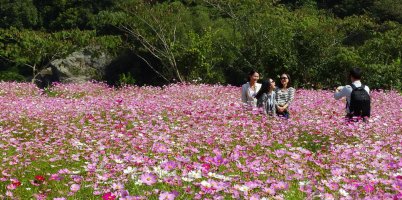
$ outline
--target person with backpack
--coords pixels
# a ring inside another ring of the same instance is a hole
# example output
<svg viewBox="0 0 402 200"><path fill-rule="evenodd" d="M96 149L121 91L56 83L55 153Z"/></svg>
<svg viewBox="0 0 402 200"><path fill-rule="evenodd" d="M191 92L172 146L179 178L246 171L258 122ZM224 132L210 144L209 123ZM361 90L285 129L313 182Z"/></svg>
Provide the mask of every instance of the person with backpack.
<svg viewBox="0 0 402 200"><path fill-rule="evenodd" d="M347 113L346 117L351 121L357 121L362 118L364 122L370 116L371 110L370 90L368 86L362 84L361 81L362 72L360 68L353 68L350 72L350 77L352 84L344 86L341 86L337 88L334 94L334 98L337 100L341 99L342 97L346 97L346 113Z"/></svg>
<svg viewBox="0 0 402 200"><path fill-rule="evenodd" d="M276 112L276 97L275 88L276 90L275 81L272 80L274 79L268 78L268 81L264 81L262 84L260 91L258 92L256 96L257 102L257 107L263 108L263 113L266 115L271 116L275 116Z"/></svg>
<svg viewBox="0 0 402 200"><path fill-rule="evenodd" d="M256 82L259 80L259 73L253 70L248 74L249 82L246 83L242 85L242 89L241 96L242 102L250 106L255 107L256 107L257 101L257 100L255 97L261 87L261 84Z"/></svg>

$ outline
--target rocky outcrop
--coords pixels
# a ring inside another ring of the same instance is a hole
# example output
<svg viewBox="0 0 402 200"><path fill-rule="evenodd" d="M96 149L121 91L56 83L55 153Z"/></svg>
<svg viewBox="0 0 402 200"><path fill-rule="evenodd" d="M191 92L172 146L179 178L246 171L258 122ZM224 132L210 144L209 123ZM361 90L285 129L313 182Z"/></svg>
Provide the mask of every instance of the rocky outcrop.
<svg viewBox="0 0 402 200"><path fill-rule="evenodd" d="M63 59L57 59L51 62L51 66L47 68L40 71L38 78L38 85L41 87L45 87L56 81L66 83L76 83L83 82L91 80L101 80L104 75L106 70L106 66L108 66L112 60L112 57L106 53L102 52L97 49L92 48L92 49L87 48L75 52Z"/></svg>

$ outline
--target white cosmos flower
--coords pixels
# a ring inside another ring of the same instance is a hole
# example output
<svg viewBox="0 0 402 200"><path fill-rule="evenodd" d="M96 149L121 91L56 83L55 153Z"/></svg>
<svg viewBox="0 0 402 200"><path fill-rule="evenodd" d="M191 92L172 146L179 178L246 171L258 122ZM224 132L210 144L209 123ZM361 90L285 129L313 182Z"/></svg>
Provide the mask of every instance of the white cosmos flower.
<svg viewBox="0 0 402 200"><path fill-rule="evenodd" d="M349 193L343 189L340 189L339 191L341 195L346 197L349 196Z"/></svg>
<svg viewBox="0 0 402 200"><path fill-rule="evenodd" d="M250 188L248 186L244 185L240 187L239 186L239 190L243 192L248 192Z"/></svg>
<svg viewBox="0 0 402 200"><path fill-rule="evenodd" d="M136 168L134 168L130 166L128 167L126 168L128 169L123 170L124 174L130 174L136 172Z"/></svg>
<svg viewBox="0 0 402 200"><path fill-rule="evenodd" d="M226 177L226 176L210 172L209 171L208 176L218 179L226 181L230 181L232 179L230 177Z"/></svg>
<svg viewBox="0 0 402 200"><path fill-rule="evenodd" d="M191 171L188 173L188 177L194 179L198 179L202 178L202 174L200 170L194 171L195 170Z"/></svg>
<svg viewBox="0 0 402 200"><path fill-rule="evenodd" d="M201 182L201 185L208 188L212 187L212 184L204 180Z"/></svg>
<svg viewBox="0 0 402 200"><path fill-rule="evenodd" d="M185 177L182 177L182 180L187 182L191 182L195 180L194 179Z"/></svg>
<svg viewBox="0 0 402 200"><path fill-rule="evenodd" d="M143 185L142 181L141 180L137 180L137 182L136 180L134 184L136 185L140 185L138 186Z"/></svg>
<svg viewBox="0 0 402 200"><path fill-rule="evenodd" d="M170 172L163 169L159 166L153 168L153 172L155 173L161 178L172 176L175 176L176 175L175 171Z"/></svg>

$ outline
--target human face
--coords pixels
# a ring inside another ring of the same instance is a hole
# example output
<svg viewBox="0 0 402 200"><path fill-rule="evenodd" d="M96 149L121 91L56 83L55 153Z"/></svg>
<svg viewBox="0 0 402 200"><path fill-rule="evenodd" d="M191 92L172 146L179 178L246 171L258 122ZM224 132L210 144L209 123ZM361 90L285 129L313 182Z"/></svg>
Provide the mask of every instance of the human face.
<svg viewBox="0 0 402 200"><path fill-rule="evenodd" d="M275 87L275 81L274 81L271 79L267 80L269 81L269 85L271 89L274 89Z"/></svg>
<svg viewBox="0 0 402 200"><path fill-rule="evenodd" d="M283 86L287 86L288 82L289 84L289 79L287 75L286 74L282 74L280 78L281 82Z"/></svg>
<svg viewBox="0 0 402 200"><path fill-rule="evenodd" d="M253 83L257 82L259 79L259 75L257 72L255 73L251 76L250 77L250 82Z"/></svg>

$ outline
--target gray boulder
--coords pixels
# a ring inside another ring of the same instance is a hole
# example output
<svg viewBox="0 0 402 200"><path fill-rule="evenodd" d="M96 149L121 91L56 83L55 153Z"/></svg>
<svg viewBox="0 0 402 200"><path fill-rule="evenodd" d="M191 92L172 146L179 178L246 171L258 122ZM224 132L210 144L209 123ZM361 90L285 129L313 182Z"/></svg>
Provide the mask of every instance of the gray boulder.
<svg viewBox="0 0 402 200"><path fill-rule="evenodd" d="M84 82L92 80L100 80L104 77L107 65L109 65L112 60L112 57L106 53L98 50L97 48L87 48L79 51L74 52L63 59L57 59L51 62L51 65L47 68L40 71L38 78L39 86L45 87L55 81L65 83L77 83Z"/></svg>

